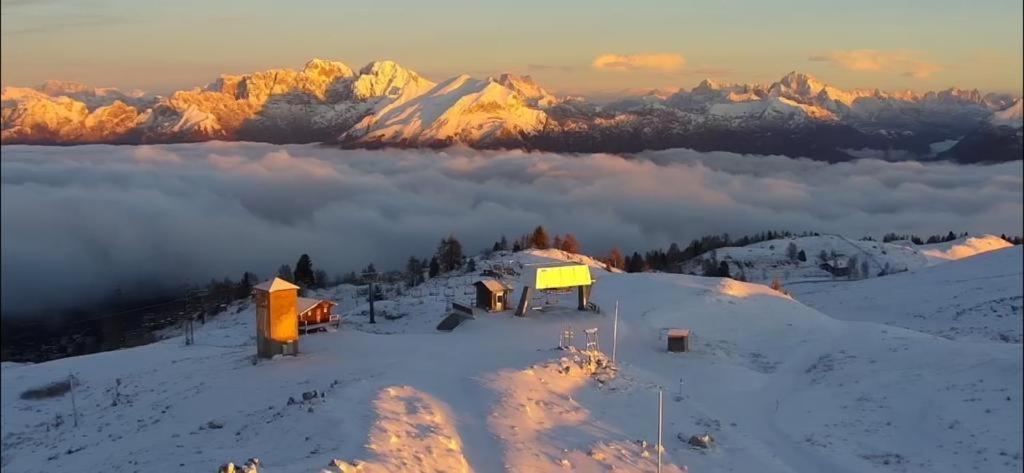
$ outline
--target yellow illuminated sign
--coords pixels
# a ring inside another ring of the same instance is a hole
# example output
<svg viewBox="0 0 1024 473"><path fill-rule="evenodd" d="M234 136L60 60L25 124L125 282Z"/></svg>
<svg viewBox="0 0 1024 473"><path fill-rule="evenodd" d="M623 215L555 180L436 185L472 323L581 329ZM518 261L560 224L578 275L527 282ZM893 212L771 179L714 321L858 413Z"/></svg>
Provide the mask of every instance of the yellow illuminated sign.
<svg viewBox="0 0 1024 473"><path fill-rule="evenodd" d="M542 268L537 268L535 288L539 290L546 289L575 287L576 286L589 286L592 282L588 266L584 265L568 265Z"/></svg>

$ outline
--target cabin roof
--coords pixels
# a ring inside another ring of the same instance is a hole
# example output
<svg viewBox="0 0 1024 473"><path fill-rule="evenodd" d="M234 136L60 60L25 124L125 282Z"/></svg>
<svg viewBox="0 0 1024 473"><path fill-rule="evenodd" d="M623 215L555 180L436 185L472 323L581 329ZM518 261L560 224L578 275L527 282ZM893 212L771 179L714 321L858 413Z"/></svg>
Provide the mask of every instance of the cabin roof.
<svg viewBox="0 0 1024 473"><path fill-rule="evenodd" d="M275 277L274 279L266 281L253 287L255 289L268 292L273 292L281 290L294 289L299 289L298 286L280 278Z"/></svg>
<svg viewBox="0 0 1024 473"><path fill-rule="evenodd" d="M333 304L329 301L327 301L320 299L309 298L301 297L297 297L297 313L301 315L306 312L313 308L317 305L322 302L327 302Z"/></svg>
<svg viewBox="0 0 1024 473"><path fill-rule="evenodd" d="M691 329L669 329L667 335L670 338L689 337L691 333Z"/></svg>
<svg viewBox="0 0 1024 473"><path fill-rule="evenodd" d="M486 279L475 282L483 286L493 293L509 291L511 288L503 283L499 281L491 279Z"/></svg>

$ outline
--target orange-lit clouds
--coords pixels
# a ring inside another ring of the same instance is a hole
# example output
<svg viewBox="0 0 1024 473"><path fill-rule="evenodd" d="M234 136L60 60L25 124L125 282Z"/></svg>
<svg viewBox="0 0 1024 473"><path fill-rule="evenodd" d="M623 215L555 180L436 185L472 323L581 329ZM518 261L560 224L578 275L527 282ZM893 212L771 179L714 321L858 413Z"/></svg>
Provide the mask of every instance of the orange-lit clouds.
<svg viewBox="0 0 1024 473"><path fill-rule="evenodd" d="M592 65L595 69L623 71L646 70L669 72L681 69L686 62L682 55L671 53L647 53L643 54L622 55L614 54L603 54L594 59Z"/></svg>
<svg viewBox="0 0 1024 473"><path fill-rule="evenodd" d="M907 52L899 51L882 51L870 49L859 49L855 50L835 50L826 54L813 56L808 59L815 61L830 62L848 70L859 71L888 72L897 72L904 76L921 79L927 78L943 68L922 60Z"/></svg>

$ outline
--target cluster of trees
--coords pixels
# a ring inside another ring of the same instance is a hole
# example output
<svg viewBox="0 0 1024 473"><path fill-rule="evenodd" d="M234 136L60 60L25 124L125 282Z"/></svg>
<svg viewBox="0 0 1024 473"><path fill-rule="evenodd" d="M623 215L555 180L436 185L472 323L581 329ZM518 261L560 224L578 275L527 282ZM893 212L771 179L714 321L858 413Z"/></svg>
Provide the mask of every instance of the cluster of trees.
<svg viewBox="0 0 1024 473"><path fill-rule="evenodd" d="M702 263L702 274L707 277L733 277L731 273L728 261L723 260L718 262L717 258L711 257L713 258L705 259ZM746 280L745 276L737 275L737 280Z"/></svg>
<svg viewBox="0 0 1024 473"><path fill-rule="evenodd" d="M321 269L315 269L313 265L312 260L308 254L301 254L293 269L289 264L284 264L279 267L276 276L299 286L303 289L316 289L326 287L339 282L337 278L331 279L325 271Z"/></svg>
<svg viewBox="0 0 1024 473"><path fill-rule="evenodd" d="M787 245L786 254L787 258L792 262L806 262L807 258L806 254L803 249L799 249L795 242L791 242Z"/></svg>
<svg viewBox="0 0 1024 473"><path fill-rule="evenodd" d="M693 240L684 248L673 242L667 249L655 249L647 251L642 254L635 252L630 256L623 256L619 248L614 248L602 261L610 266L630 272L653 271L673 272L679 270L679 264L700 255L720 248L732 246L744 246L764 241L792 237L819 236L816 232L804 232L797 234L786 231L775 231L769 230L733 239L728 233L708 235ZM716 261L714 269L703 271L717 275L727 274L722 270L721 263ZM794 260L806 261L806 254L797 249L790 258Z"/></svg>
<svg viewBox="0 0 1024 473"><path fill-rule="evenodd" d="M1011 237L1009 237L1005 234L1001 234L1000 237L1004 240L1014 245L1021 245L1024 241L1020 235Z"/></svg>
<svg viewBox="0 0 1024 473"><path fill-rule="evenodd" d="M941 243L955 240L958 238L969 236L967 232L958 235L951 231L944 235L934 235L930 236L926 239L923 239L917 235L911 234L899 234L892 232L884 234L882 240L885 243L895 241L908 240L917 245Z"/></svg>
<svg viewBox="0 0 1024 473"><path fill-rule="evenodd" d="M537 226L532 232L524 234L519 237L513 242L510 247L507 239L504 235L492 245L491 251L520 251L528 249L557 249L568 252L575 253L581 253L582 247L576 236L570 233L563 235L554 234L554 237L550 237L546 229L542 226Z"/></svg>

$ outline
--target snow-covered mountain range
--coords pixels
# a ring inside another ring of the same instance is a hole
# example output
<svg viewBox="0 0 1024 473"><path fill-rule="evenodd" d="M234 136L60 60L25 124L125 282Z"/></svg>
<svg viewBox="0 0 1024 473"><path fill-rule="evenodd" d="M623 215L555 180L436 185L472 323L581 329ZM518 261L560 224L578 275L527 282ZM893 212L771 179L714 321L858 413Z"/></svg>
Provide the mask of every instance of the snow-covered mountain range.
<svg viewBox="0 0 1024 473"><path fill-rule="evenodd" d="M930 154L930 144L964 138L968 143L945 156L968 162L992 162L1020 159L1021 101L1016 97L955 88L925 93L836 88L806 74L791 72L772 84L726 84L705 80L689 91L654 93L598 105L577 97L555 97L527 76L502 74L478 80L462 75L435 83L391 61L375 61L356 71L341 62L313 59L300 70L276 69L242 75L224 75L206 86L175 92L165 97L52 81L33 88L5 87L2 93L2 140L3 144L152 143L216 140L243 140L273 142L331 142L353 147L403 146L432 147L460 144L481 148L513 147L559 151L633 151L674 147L799 156L828 160L851 159L846 150L904 150L923 156Z"/></svg>

